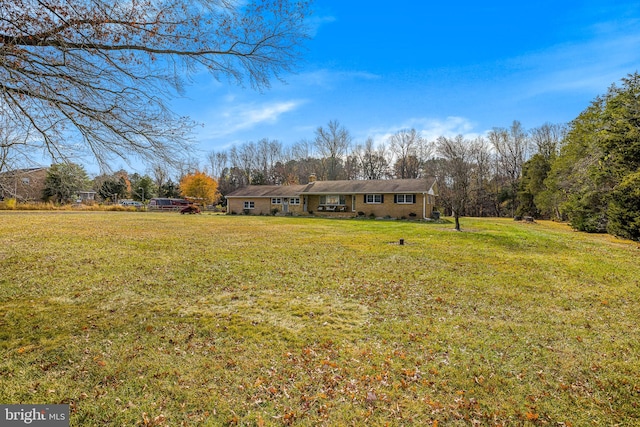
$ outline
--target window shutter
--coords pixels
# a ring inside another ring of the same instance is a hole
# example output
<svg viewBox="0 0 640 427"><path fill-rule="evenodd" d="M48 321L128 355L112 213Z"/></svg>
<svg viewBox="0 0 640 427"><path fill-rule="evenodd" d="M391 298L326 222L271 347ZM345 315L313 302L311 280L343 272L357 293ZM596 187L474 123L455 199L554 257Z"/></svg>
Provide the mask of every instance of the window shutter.
<svg viewBox="0 0 640 427"><path fill-rule="evenodd" d="M413 204L416 204L417 195L415 193L413 196Z"/></svg>
<svg viewBox="0 0 640 427"><path fill-rule="evenodd" d="M367 201L367 196L365 193L363 196L363 201L366 205Z"/></svg>
<svg viewBox="0 0 640 427"><path fill-rule="evenodd" d="M397 199L398 195L396 194L394 194L394 203L398 204L396 203L398 203Z"/></svg>
<svg viewBox="0 0 640 427"><path fill-rule="evenodd" d="M384 196L385 195L381 194L381 203L384 203Z"/></svg>

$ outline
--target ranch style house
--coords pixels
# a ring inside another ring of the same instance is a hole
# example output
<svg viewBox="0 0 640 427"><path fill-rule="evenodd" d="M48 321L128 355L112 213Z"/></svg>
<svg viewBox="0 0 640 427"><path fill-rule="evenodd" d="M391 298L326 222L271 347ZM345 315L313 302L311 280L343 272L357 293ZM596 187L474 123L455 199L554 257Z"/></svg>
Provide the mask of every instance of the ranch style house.
<svg viewBox="0 0 640 427"><path fill-rule="evenodd" d="M424 219L430 218L435 205L435 198L437 194L437 187L434 178L424 179L356 180L318 181L312 176L308 185L250 185L239 189L227 195L227 213L242 213L252 215L266 215L276 213L296 215L312 215L334 217L342 217L365 216Z"/></svg>

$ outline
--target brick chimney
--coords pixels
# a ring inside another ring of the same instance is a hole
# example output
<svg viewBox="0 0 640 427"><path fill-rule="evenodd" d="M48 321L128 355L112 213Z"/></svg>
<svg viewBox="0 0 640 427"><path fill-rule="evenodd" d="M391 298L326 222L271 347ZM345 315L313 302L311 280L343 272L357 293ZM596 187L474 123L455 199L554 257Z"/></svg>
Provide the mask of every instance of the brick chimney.
<svg viewBox="0 0 640 427"><path fill-rule="evenodd" d="M316 174L310 174L308 180L309 183L315 182L317 179Z"/></svg>

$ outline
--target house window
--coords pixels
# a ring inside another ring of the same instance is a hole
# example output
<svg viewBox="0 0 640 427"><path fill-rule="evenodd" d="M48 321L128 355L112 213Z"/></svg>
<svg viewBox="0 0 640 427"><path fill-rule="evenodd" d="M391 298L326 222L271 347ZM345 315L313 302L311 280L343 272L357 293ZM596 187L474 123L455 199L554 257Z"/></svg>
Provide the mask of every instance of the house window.
<svg viewBox="0 0 640 427"><path fill-rule="evenodd" d="M365 197L365 203L370 204L378 204L383 203L383 198L381 194L366 194Z"/></svg>
<svg viewBox="0 0 640 427"><path fill-rule="evenodd" d="M399 204L412 204L415 202L415 198L414 194L400 194L396 195L396 203Z"/></svg>
<svg viewBox="0 0 640 427"><path fill-rule="evenodd" d="M289 199L289 204L292 205L300 205L300 198L298 197L294 197Z"/></svg>
<svg viewBox="0 0 640 427"><path fill-rule="evenodd" d="M320 196L320 204L323 205L344 205L346 204L346 200L344 195L322 195L324 196Z"/></svg>
<svg viewBox="0 0 640 427"><path fill-rule="evenodd" d="M281 198L272 198L271 200L271 204L282 204L282 202Z"/></svg>
<svg viewBox="0 0 640 427"><path fill-rule="evenodd" d="M244 204L244 209L254 209L255 205L256 204L252 201L245 201Z"/></svg>

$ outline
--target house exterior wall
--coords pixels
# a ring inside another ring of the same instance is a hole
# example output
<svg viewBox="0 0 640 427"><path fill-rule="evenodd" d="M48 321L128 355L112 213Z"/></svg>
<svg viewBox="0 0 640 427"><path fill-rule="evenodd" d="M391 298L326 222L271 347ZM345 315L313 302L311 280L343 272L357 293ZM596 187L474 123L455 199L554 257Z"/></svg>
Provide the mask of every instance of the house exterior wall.
<svg viewBox="0 0 640 427"><path fill-rule="evenodd" d="M308 195L308 208L314 215L327 216L354 216L361 212L366 216L370 216L381 217L388 216L396 218L416 218L421 219L423 214L423 204L427 198L426 203L425 216L430 217L433 210L434 197L429 195L417 194L414 195L414 203L407 204L395 203L394 193L382 194L382 203L366 203L365 200L366 195L362 194L355 195L355 209L353 203L354 197L351 195L345 195L345 207L344 211L337 209L335 211L317 210L320 206L320 195ZM416 216L411 216L412 212Z"/></svg>
<svg viewBox="0 0 640 427"><path fill-rule="evenodd" d="M271 215L273 209L277 209L279 213L283 213L284 209L283 205L284 197L279 197L281 203L272 203L272 198L258 197L244 197L240 198L234 198L228 199L228 213L234 213L239 214L245 212L244 203L247 202L254 202L254 208L247 211L248 215ZM296 205L288 204L288 213L295 214L303 214L303 196L299 196L300 204ZM290 200L293 198L286 198Z"/></svg>
<svg viewBox="0 0 640 427"><path fill-rule="evenodd" d="M41 169L21 170L7 172L0 175L0 195L5 198L14 198L20 201L41 201L43 196L44 184L47 173L47 168L39 168Z"/></svg>

